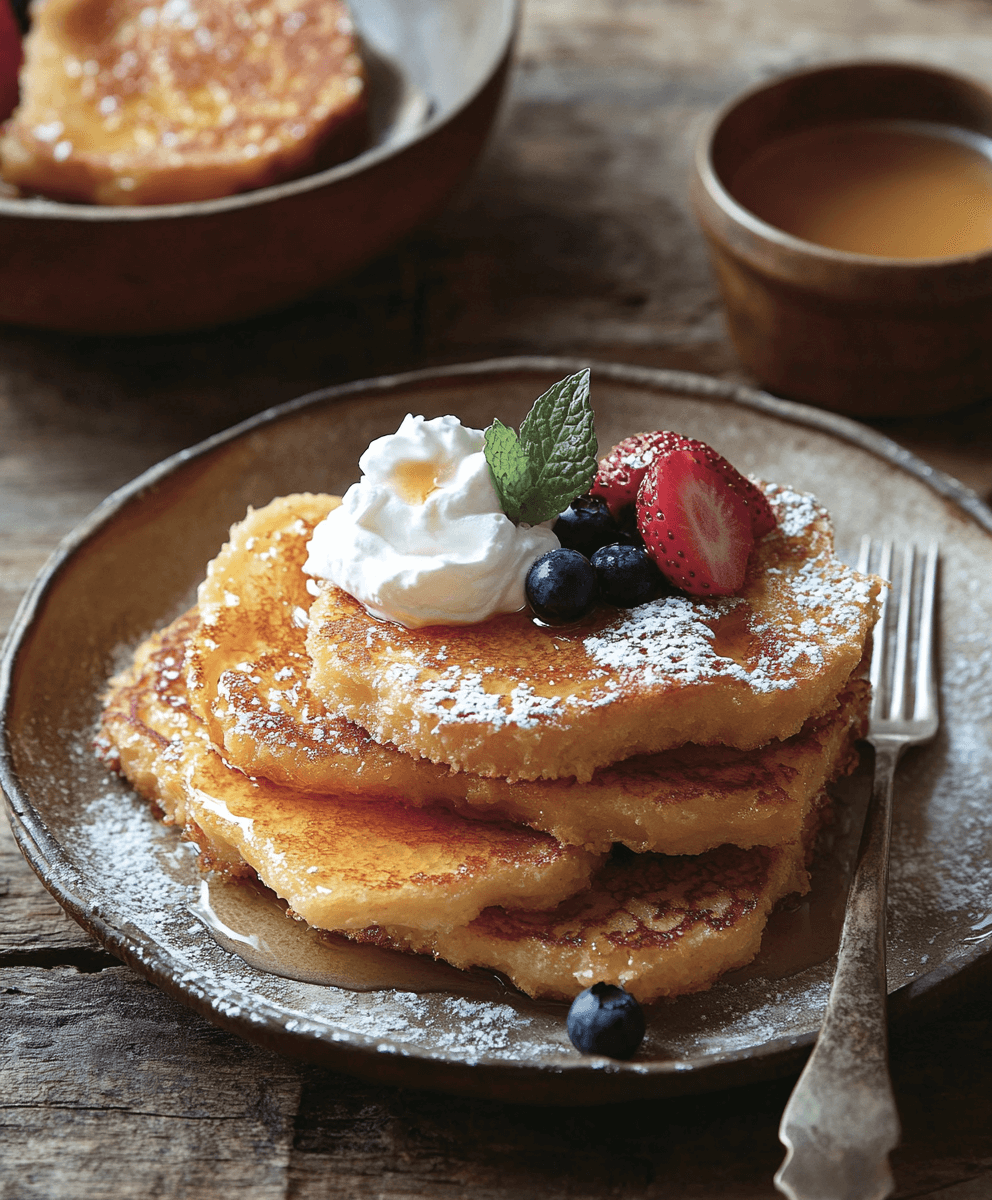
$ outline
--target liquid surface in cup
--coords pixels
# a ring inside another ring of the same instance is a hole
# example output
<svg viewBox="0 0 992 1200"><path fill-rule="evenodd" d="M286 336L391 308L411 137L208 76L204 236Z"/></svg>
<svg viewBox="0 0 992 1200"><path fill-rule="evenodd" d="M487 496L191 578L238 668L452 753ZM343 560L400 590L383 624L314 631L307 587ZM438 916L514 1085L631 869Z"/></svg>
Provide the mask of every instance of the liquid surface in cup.
<svg viewBox="0 0 992 1200"><path fill-rule="evenodd" d="M869 255L904 258L933 258L981 252L992 248L992 141L938 124L904 121L867 121L829 124L787 136L760 150L741 166L729 182L729 191L740 204L768 223L796 237L834 249Z"/></svg>

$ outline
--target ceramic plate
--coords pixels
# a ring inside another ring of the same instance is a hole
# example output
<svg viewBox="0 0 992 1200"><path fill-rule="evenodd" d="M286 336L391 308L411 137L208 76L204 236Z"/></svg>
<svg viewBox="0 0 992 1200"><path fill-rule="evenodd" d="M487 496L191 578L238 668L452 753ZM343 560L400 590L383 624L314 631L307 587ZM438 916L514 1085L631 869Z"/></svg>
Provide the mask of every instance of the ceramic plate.
<svg viewBox="0 0 992 1200"><path fill-rule="evenodd" d="M545 386L582 365L568 360L514 359L348 384L272 410L159 465L108 499L63 545L29 592L14 624L0 678L4 718L1 768L17 839L48 888L78 921L136 970L220 1025L282 1051L383 1081L541 1103L596 1103L719 1086L794 1069L815 1035L829 986L836 923L866 787L863 771L837 793L837 821L821 854L813 900L779 914L758 963L701 995L654 1006L643 1051L629 1065L582 1057L567 1042L561 1005L534 1004L508 990L356 991L274 976L223 950L195 914L200 880L193 853L121 783L103 772L88 748L105 681L142 636L182 611L232 522L277 494L303 490L342 492L357 476L357 458L370 439L394 430L405 413L454 414L479 427L496 415L515 426ZM894 1017L926 1008L987 963L992 945L989 784L992 773L992 588L992 512L960 484L931 470L887 439L850 421L696 375L593 364L593 395L602 446L641 429L671 427L711 442L741 469L816 493L833 513L841 549L854 547L865 532L942 545L940 625L942 728L936 743L907 754L899 773L892 867L889 979Z"/></svg>

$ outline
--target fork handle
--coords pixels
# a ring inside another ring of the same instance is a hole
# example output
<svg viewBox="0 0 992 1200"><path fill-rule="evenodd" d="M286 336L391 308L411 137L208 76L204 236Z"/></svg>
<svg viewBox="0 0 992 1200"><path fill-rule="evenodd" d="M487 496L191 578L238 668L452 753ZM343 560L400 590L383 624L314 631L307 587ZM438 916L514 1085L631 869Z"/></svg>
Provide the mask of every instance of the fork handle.
<svg viewBox="0 0 992 1200"><path fill-rule="evenodd" d="M887 1065L885 913L894 770L905 743L901 738L872 737L875 748L874 780L853 880L848 897L835 974L819 1038L783 1114L778 1136L789 1151L774 1181L788 1200L883 1200L894 1187L887 1155L899 1142L900 1127Z"/></svg>

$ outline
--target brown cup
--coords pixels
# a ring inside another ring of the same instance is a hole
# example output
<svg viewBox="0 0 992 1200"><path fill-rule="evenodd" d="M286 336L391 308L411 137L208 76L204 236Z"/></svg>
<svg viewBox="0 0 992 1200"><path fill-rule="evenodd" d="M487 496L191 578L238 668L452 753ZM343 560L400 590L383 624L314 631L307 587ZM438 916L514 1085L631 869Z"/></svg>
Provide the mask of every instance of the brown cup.
<svg viewBox="0 0 992 1200"><path fill-rule="evenodd" d="M899 63L861 62L806 71L751 90L721 109L701 134L696 155L691 199L710 249L735 347L748 370L767 388L779 394L857 416L880 417L939 413L992 394L992 251L944 258L896 259L832 250L795 237L763 221L736 202L726 186L740 165L773 140L825 123L852 119L903 119L933 121L992 136L992 92L975 82L931 68Z"/></svg>

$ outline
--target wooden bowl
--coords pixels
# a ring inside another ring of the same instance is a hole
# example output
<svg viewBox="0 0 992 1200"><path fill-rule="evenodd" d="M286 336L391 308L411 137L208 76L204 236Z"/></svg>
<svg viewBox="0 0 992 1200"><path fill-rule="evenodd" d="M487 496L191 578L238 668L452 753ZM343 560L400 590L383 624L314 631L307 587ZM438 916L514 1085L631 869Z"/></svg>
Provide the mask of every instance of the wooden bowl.
<svg viewBox="0 0 992 1200"><path fill-rule="evenodd" d="M130 207L67 204L38 199L0 199L0 321L81 333L142 334L191 329L240 319L287 304L348 273L387 249L437 210L474 164L491 126L504 87L518 20L518 0L351 0L360 35L373 50L369 100L376 126L377 77L394 95L403 88L432 102L429 118L405 135L385 122L376 145L354 159L308 177L217 200L160 206Z"/></svg>
<svg viewBox="0 0 992 1200"><path fill-rule="evenodd" d="M709 245L735 347L748 370L772 392L857 416L881 417L940 413L992 394L992 251L946 258L896 259L833 250L796 238L762 221L734 200L726 185L740 165L768 142L822 123L861 118L928 120L992 136L992 92L975 82L927 67L895 63L863 62L805 71L750 91L717 112L698 143L692 187L693 206Z"/></svg>

